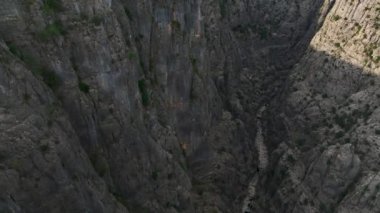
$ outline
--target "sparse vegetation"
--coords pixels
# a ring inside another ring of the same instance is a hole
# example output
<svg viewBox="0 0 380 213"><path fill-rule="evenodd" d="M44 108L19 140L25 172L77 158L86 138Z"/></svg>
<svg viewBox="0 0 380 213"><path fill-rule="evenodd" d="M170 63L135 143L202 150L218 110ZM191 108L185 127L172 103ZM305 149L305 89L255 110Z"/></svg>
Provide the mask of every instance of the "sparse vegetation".
<svg viewBox="0 0 380 213"><path fill-rule="evenodd" d="M124 11L127 16L130 20L133 20L132 14L131 14L130 10L126 7L124 7Z"/></svg>
<svg viewBox="0 0 380 213"><path fill-rule="evenodd" d="M4 161L7 157L6 156L4 153L0 153L0 162Z"/></svg>
<svg viewBox="0 0 380 213"><path fill-rule="evenodd" d="M220 13L222 18L224 18L227 14L227 8L225 0L219 0Z"/></svg>
<svg viewBox="0 0 380 213"><path fill-rule="evenodd" d="M337 21L341 19L342 18L338 15L335 15L331 18L335 21Z"/></svg>
<svg viewBox="0 0 380 213"><path fill-rule="evenodd" d="M357 121L356 122L356 117L355 115L351 115L344 113L340 115L335 115L334 118L335 123L339 125L342 128L347 131L353 126L355 125Z"/></svg>
<svg viewBox="0 0 380 213"><path fill-rule="evenodd" d="M53 22L53 23L46 26L45 29L38 34L40 39L45 40L47 40L54 37L60 36L65 34L65 32L61 23L56 21L57 22Z"/></svg>
<svg viewBox="0 0 380 213"><path fill-rule="evenodd" d="M151 176L153 180L157 180L158 178L159 172L156 170L152 172Z"/></svg>
<svg viewBox="0 0 380 213"><path fill-rule="evenodd" d="M23 54L19 48L18 50L18 48L15 44L11 43L7 43L8 48L11 53L20 59L23 60Z"/></svg>
<svg viewBox="0 0 380 213"><path fill-rule="evenodd" d="M46 68L40 68L37 72L42 78L45 84L50 87L53 91L56 91L60 85L61 82L58 76L52 71Z"/></svg>
<svg viewBox="0 0 380 213"><path fill-rule="evenodd" d="M109 170L109 166L107 160L98 152L97 152L90 155L90 159L92 164L93 165L96 172L102 177L104 177L107 173Z"/></svg>
<svg viewBox="0 0 380 213"><path fill-rule="evenodd" d="M146 87L146 83L144 79L142 79L138 81L138 87L141 95L142 101L143 106L147 107L149 104L149 97L148 92Z"/></svg>
<svg viewBox="0 0 380 213"><path fill-rule="evenodd" d="M87 94L88 92L89 94L90 89L89 85L81 81L79 81L78 86L80 90L81 91Z"/></svg>
<svg viewBox="0 0 380 213"><path fill-rule="evenodd" d="M338 139L344 136L344 132L342 131L340 131L335 134L335 138Z"/></svg>
<svg viewBox="0 0 380 213"><path fill-rule="evenodd" d="M54 91L56 91L60 85L61 82L59 77L57 76L55 72L42 65L34 58L30 55L25 53L22 51L15 45L11 43L6 44L8 45L9 51L21 60L25 62L25 63L30 69L33 73L33 74L41 76L44 83L48 86ZM24 100L27 101L30 97L28 96L24 96Z"/></svg>
<svg viewBox="0 0 380 213"><path fill-rule="evenodd" d="M60 1L58 0L43 0L43 4L42 9L45 13L52 13L57 12L62 10L62 6Z"/></svg>
<svg viewBox="0 0 380 213"><path fill-rule="evenodd" d="M43 144L40 146L40 150L43 154L47 153L50 149L49 144Z"/></svg>
<svg viewBox="0 0 380 213"><path fill-rule="evenodd" d="M366 45L364 50L364 54L368 57L368 59L374 62L374 63L378 63L380 60L380 56L374 57L373 55L375 50L378 48L376 44L375 43L371 43L371 44Z"/></svg>
<svg viewBox="0 0 380 213"><path fill-rule="evenodd" d="M180 31L181 29L181 25L178 21L174 20L172 20L171 23L171 28L175 31Z"/></svg>
<svg viewBox="0 0 380 213"><path fill-rule="evenodd" d="M320 202L319 208L320 212L328 213L332 212L331 208L326 205L327 204L321 203Z"/></svg>
<svg viewBox="0 0 380 213"><path fill-rule="evenodd" d="M31 98L31 97L28 93L24 93L23 95L23 99L25 103L29 103L29 101Z"/></svg>
<svg viewBox="0 0 380 213"><path fill-rule="evenodd" d="M264 27L260 27L259 30L259 35L261 40L267 40L270 34L268 29Z"/></svg>
<svg viewBox="0 0 380 213"><path fill-rule="evenodd" d="M128 58L128 59L132 60L136 58L138 56L133 52L129 52L127 56Z"/></svg>
<svg viewBox="0 0 380 213"><path fill-rule="evenodd" d="M287 160L292 164L294 164L296 160L295 159L292 155L288 155Z"/></svg>
<svg viewBox="0 0 380 213"><path fill-rule="evenodd" d="M197 65L197 59L192 57L190 59L192 67L192 71L197 74L199 74L199 71Z"/></svg>
<svg viewBox="0 0 380 213"><path fill-rule="evenodd" d="M103 23L104 17L102 16L97 15L95 16L91 19L91 21L92 23L97 26L101 25Z"/></svg>
<svg viewBox="0 0 380 213"><path fill-rule="evenodd" d="M306 139L302 138L300 138L295 141L298 146L302 146L305 145L306 141Z"/></svg>

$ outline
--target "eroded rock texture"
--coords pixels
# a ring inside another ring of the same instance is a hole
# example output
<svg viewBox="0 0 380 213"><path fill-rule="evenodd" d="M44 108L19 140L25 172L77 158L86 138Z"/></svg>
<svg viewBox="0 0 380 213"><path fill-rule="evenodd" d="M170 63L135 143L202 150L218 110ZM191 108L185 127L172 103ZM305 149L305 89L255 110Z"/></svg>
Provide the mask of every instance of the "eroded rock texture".
<svg viewBox="0 0 380 213"><path fill-rule="evenodd" d="M378 95L380 2L376 0L247 0L181 0L175 1L133 0L0 0L0 158L0 212L214 212L380 212L379 146Z"/></svg>

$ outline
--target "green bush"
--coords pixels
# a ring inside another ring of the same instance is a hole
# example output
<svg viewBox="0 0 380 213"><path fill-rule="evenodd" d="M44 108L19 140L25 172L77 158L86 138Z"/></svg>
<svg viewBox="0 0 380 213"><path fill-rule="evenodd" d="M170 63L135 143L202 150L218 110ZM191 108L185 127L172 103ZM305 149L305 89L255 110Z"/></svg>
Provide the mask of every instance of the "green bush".
<svg viewBox="0 0 380 213"><path fill-rule="evenodd" d="M35 67L39 65L38 64L36 60L29 54L26 53L19 48L14 44L9 42L7 42L7 45L10 52L14 55L21 60L25 62L25 64L29 66L32 70L37 68Z"/></svg>
<svg viewBox="0 0 380 213"><path fill-rule="evenodd" d="M152 172L151 176L153 180L157 180L158 178L158 176L159 172L155 170L155 171Z"/></svg>
<svg viewBox="0 0 380 213"><path fill-rule="evenodd" d="M344 132L340 131L335 134L335 138L338 139L344 136Z"/></svg>
<svg viewBox="0 0 380 213"><path fill-rule="evenodd" d="M172 20L171 25L172 29L176 31L180 31L181 30L181 26L180 22L176 21L177 20Z"/></svg>
<svg viewBox="0 0 380 213"><path fill-rule="evenodd" d="M100 16L94 16L91 20L92 23L97 26L101 25L103 23L104 17Z"/></svg>
<svg viewBox="0 0 380 213"><path fill-rule="evenodd" d="M334 120L336 124L337 124L342 128L347 131L353 127L357 122L357 120L356 116L359 116L355 113L351 114L351 115L345 113L341 115L338 115L334 116Z"/></svg>
<svg viewBox="0 0 380 213"><path fill-rule="evenodd" d="M138 56L133 52L129 52L127 56L128 56L128 59L132 60L136 58Z"/></svg>
<svg viewBox="0 0 380 213"><path fill-rule="evenodd" d="M138 87L141 95L142 101L143 106L148 106L149 104L149 97L148 92L146 87L146 83L144 79L142 79L138 81Z"/></svg>
<svg viewBox="0 0 380 213"><path fill-rule="evenodd" d="M225 0L219 0L220 12L222 18L224 18L227 14L227 8Z"/></svg>
<svg viewBox="0 0 380 213"><path fill-rule="evenodd" d="M28 103L31 98L31 96L29 94L25 93L23 95L23 99L25 103Z"/></svg>
<svg viewBox="0 0 380 213"><path fill-rule="evenodd" d="M50 38L60 36L65 34L65 32L61 23L59 22L54 22L51 24L47 25L45 29L39 33L39 37L43 40L48 40Z"/></svg>
<svg viewBox="0 0 380 213"><path fill-rule="evenodd" d="M380 56L378 56L374 59L374 63L376 63L376 64L380 62Z"/></svg>
<svg viewBox="0 0 380 213"><path fill-rule="evenodd" d="M81 91L87 94L88 92L89 94L90 89L89 85L81 81L80 80L78 86L80 90Z"/></svg>
<svg viewBox="0 0 380 213"><path fill-rule="evenodd" d="M62 6L60 1L58 0L43 0L43 3L42 10L47 13L52 13L57 12L62 10Z"/></svg>
<svg viewBox="0 0 380 213"><path fill-rule="evenodd" d="M44 144L40 146L40 150L43 154L47 153L50 149L49 144Z"/></svg>
<svg viewBox="0 0 380 213"><path fill-rule="evenodd" d="M21 59L22 61L24 56L22 52L15 44L11 43L7 43L8 48L11 53L20 59Z"/></svg>
<svg viewBox="0 0 380 213"><path fill-rule="evenodd" d="M341 19L342 18L338 15L334 15L333 18L334 21L337 21Z"/></svg>
<svg viewBox="0 0 380 213"><path fill-rule="evenodd" d="M305 145L306 141L306 139L302 138L300 138L295 141L297 145L297 146L301 146Z"/></svg>
<svg viewBox="0 0 380 213"><path fill-rule="evenodd" d="M292 155L288 155L287 160L292 164L293 164L297 161L296 160Z"/></svg>
<svg viewBox="0 0 380 213"><path fill-rule="evenodd" d="M133 20L133 18L130 11L127 7L124 7L124 9L125 13L130 20Z"/></svg>
<svg viewBox="0 0 380 213"><path fill-rule="evenodd" d="M259 35L261 40L267 40L269 36L270 35L269 30L264 27L260 27L259 30Z"/></svg>
<svg viewBox="0 0 380 213"><path fill-rule="evenodd" d="M102 177L104 177L107 173L109 170L109 166L107 160L99 153L95 153L90 156L90 160L92 164L93 165L96 172Z"/></svg>
<svg viewBox="0 0 380 213"><path fill-rule="evenodd" d="M37 72L42 78L45 84L50 87L53 91L56 91L60 85L61 82L58 76L52 71L46 68L40 68Z"/></svg>
<svg viewBox="0 0 380 213"><path fill-rule="evenodd" d="M192 57L191 56L190 60L192 67L192 71L195 73L199 74L199 71L197 65L197 59Z"/></svg>
<svg viewBox="0 0 380 213"><path fill-rule="evenodd" d="M41 76L44 83L48 86L54 91L56 91L60 85L61 82L58 76L51 70L45 67L32 56L31 54L25 53L19 49L13 44L11 43L7 43L10 52L21 60L24 61L27 66L32 72L33 74ZM27 102L30 98L28 94L24 95L24 100Z"/></svg>

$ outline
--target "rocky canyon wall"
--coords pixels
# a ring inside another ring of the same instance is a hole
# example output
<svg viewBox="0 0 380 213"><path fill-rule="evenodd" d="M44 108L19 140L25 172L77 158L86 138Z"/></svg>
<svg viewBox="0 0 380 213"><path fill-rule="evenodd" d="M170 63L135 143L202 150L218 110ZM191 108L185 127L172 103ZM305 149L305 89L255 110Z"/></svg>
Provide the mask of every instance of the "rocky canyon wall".
<svg viewBox="0 0 380 213"><path fill-rule="evenodd" d="M18 1L0 0L0 146L0 212L242 212L244 199L253 212L324 212L324 208L345 212L358 202L372 212L368 204L376 187L376 136L375 100L378 66L378 34L379 2L375 1L271 0L198 0L161 1L145 0L32 0ZM266 166L259 172L261 146L255 143L259 131L265 146ZM346 126L347 116L364 107L366 119L355 119L355 125ZM355 196L361 186L369 188L367 201L359 201ZM252 179L256 180L255 195L247 201Z"/></svg>

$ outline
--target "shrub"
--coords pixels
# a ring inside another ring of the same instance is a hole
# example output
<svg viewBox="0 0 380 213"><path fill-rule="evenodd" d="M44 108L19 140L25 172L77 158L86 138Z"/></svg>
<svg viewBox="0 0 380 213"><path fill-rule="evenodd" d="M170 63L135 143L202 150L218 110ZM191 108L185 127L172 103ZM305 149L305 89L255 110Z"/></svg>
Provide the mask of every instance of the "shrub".
<svg viewBox="0 0 380 213"><path fill-rule="evenodd" d="M335 138L338 138L336 139L343 137L344 136L344 132L340 131L335 134Z"/></svg>
<svg viewBox="0 0 380 213"><path fill-rule="evenodd" d="M197 59L193 57L191 57L190 60L192 67L192 71L195 73L199 74L199 71L197 65Z"/></svg>
<svg viewBox="0 0 380 213"><path fill-rule="evenodd" d="M0 162L4 161L7 157L6 156L4 153L0 153Z"/></svg>
<svg viewBox="0 0 380 213"><path fill-rule="evenodd" d="M181 26L180 22L176 21L177 20L172 20L171 25L172 29L176 31L177 31L181 30Z"/></svg>
<svg viewBox="0 0 380 213"><path fill-rule="evenodd" d="M99 153L95 153L90 156L90 160L93 165L96 172L102 177L104 177L107 173L109 170L109 166L107 160Z"/></svg>
<svg viewBox="0 0 380 213"><path fill-rule="evenodd" d="M50 148L48 144L44 144L40 146L40 151L45 154L46 153L50 150Z"/></svg>
<svg viewBox="0 0 380 213"><path fill-rule="evenodd" d="M25 93L23 95L23 99L25 103L28 103L31 98L31 96L29 94Z"/></svg>
<svg viewBox="0 0 380 213"><path fill-rule="evenodd" d="M349 115L344 113L343 115L338 115L334 116L334 119L337 124L342 128L347 131L350 129L355 125L357 121L356 120L355 114Z"/></svg>
<svg viewBox="0 0 380 213"><path fill-rule="evenodd" d="M376 129L375 132L376 135L380 135L380 129Z"/></svg>
<svg viewBox="0 0 380 213"><path fill-rule="evenodd" d="M296 160L292 155L288 155L287 160L292 164L294 164Z"/></svg>
<svg viewBox="0 0 380 213"><path fill-rule="evenodd" d="M97 26L101 25L104 19L102 16L94 16L91 20L91 22Z"/></svg>
<svg viewBox="0 0 380 213"><path fill-rule="evenodd" d="M131 60L137 57L137 55L133 52L129 52L128 55L127 55L130 60Z"/></svg>
<svg viewBox="0 0 380 213"><path fill-rule="evenodd" d="M43 0L43 3L42 10L47 13L52 13L57 12L61 10L62 10L62 6L60 1L58 0Z"/></svg>
<svg viewBox="0 0 380 213"><path fill-rule="evenodd" d="M265 40L268 39L270 33L269 33L268 29L267 29L264 27L260 27L259 30L259 35L261 40Z"/></svg>
<svg viewBox="0 0 380 213"><path fill-rule="evenodd" d="M23 60L23 54L21 50L15 45L12 43L7 43L8 48L11 53L20 59Z"/></svg>
<svg viewBox="0 0 380 213"><path fill-rule="evenodd" d="M133 18L131 14L131 13L127 7L124 7L124 9L125 13L130 20L133 20Z"/></svg>
<svg viewBox="0 0 380 213"><path fill-rule="evenodd" d="M61 83L59 78L53 71L49 70L46 68L40 68L37 72L42 78L45 84L50 87L53 91L56 91L60 85L60 83Z"/></svg>
<svg viewBox="0 0 380 213"><path fill-rule="evenodd" d="M378 56L374 59L374 63L376 63L376 64L380 62L380 56Z"/></svg>
<svg viewBox="0 0 380 213"><path fill-rule="evenodd" d="M153 180L157 180L158 178L158 174L159 172L155 170L155 171L152 172L151 176Z"/></svg>
<svg viewBox="0 0 380 213"><path fill-rule="evenodd" d="M25 63L32 72L33 74L41 76L44 83L48 86L54 91L58 88L61 82L60 81L59 77L52 71L42 66L40 62L38 62L32 55L23 52L14 45L15 44L8 43L7 46L8 44L9 51L21 60L25 62ZM23 98L26 102L27 101L31 98L28 94L24 94Z"/></svg>
<svg viewBox="0 0 380 213"><path fill-rule="evenodd" d="M146 83L144 79L142 79L138 81L138 87L141 95L143 107L144 105L145 107L149 105L149 97L148 92L146 87Z"/></svg>
<svg viewBox="0 0 380 213"><path fill-rule="evenodd" d="M227 13L227 9L225 0L219 0L220 13L222 18L223 18L225 17Z"/></svg>
<svg viewBox="0 0 380 213"><path fill-rule="evenodd" d="M78 86L80 90L81 91L87 94L87 92L88 94L90 89L89 85L81 81L80 80Z"/></svg>
<svg viewBox="0 0 380 213"><path fill-rule="evenodd" d="M341 19L342 18L338 15L334 15L332 19L335 21L337 21Z"/></svg>
<svg viewBox="0 0 380 213"><path fill-rule="evenodd" d="M298 146L302 146L305 145L306 141L306 139L302 138L300 138L295 141Z"/></svg>
<svg viewBox="0 0 380 213"><path fill-rule="evenodd" d="M50 38L59 36L64 34L65 32L61 23L59 22L54 22L51 24L47 25L45 29L39 33L39 37L44 40L46 40Z"/></svg>

